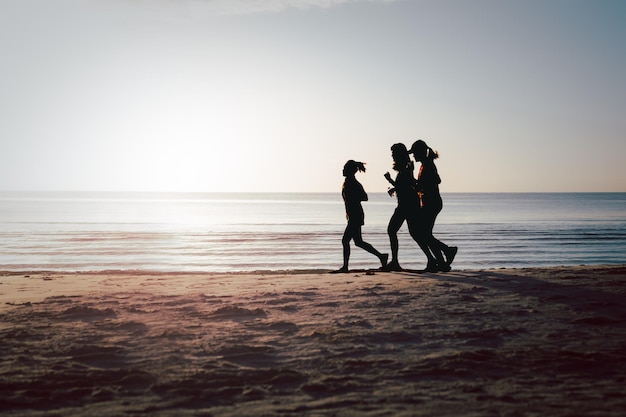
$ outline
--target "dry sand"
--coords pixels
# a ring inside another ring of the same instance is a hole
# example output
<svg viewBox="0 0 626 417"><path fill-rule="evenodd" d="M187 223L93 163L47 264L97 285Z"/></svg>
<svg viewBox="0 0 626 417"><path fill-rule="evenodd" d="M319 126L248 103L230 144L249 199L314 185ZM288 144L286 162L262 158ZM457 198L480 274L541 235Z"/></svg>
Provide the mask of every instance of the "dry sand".
<svg viewBox="0 0 626 417"><path fill-rule="evenodd" d="M467 271L438 274L359 272L337 275L314 272L231 274L150 273L146 272L50 273L1 272L0 278L0 414L4 416L289 416L296 415L319 416L626 416L626 266Z"/></svg>

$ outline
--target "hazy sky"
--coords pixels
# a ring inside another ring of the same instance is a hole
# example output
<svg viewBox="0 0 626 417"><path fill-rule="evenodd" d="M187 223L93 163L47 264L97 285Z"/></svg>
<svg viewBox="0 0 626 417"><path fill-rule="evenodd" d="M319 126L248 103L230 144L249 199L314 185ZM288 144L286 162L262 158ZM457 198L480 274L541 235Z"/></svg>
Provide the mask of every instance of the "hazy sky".
<svg viewBox="0 0 626 417"><path fill-rule="evenodd" d="M421 0L0 0L0 190L276 191L339 191L343 163L350 158L367 162L368 172L357 177L371 193L388 189L382 174L391 169L390 145L424 138L438 152L443 191L626 191L626 1L528 0L511 1Z"/></svg>

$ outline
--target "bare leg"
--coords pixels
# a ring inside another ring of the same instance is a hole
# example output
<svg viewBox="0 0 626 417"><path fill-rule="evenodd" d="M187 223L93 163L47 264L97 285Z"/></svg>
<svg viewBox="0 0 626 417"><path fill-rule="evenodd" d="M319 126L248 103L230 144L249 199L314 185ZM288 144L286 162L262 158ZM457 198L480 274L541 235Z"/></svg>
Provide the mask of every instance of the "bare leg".
<svg viewBox="0 0 626 417"><path fill-rule="evenodd" d="M342 238L343 256L343 267L339 270L347 272L348 271L348 267L351 250L350 247L350 241L353 237L352 234L352 230L350 225L348 225L345 230Z"/></svg>
<svg viewBox="0 0 626 417"><path fill-rule="evenodd" d="M359 226L354 228L354 233L352 237L354 241L356 246L361 248L370 253L378 257L381 263L382 267L386 267L388 256L388 254L383 254L377 250L370 244L366 242L362 239L361 227Z"/></svg>
<svg viewBox="0 0 626 417"><path fill-rule="evenodd" d="M397 233L405 220L405 216L402 214L397 207L388 224L387 232L389 237L391 250L392 254L392 259L388 266L388 269L393 270L401 270L398 257L399 247Z"/></svg>

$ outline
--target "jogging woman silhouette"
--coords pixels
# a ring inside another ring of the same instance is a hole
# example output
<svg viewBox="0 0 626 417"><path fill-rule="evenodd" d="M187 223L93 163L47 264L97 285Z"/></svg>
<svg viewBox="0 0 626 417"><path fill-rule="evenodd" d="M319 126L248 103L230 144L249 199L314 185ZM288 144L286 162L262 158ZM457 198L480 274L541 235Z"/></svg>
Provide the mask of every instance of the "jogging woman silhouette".
<svg viewBox="0 0 626 417"><path fill-rule="evenodd" d="M345 179L342 189L342 195L345 206L347 221L347 226L344 232L342 240L343 252L343 266L333 273L346 273L350 271L348 267L350 255L350 241L354 240L355 245L378 257L383 268L387 265L388 254L383 254L377 250L370 244L363 240L361 228L364 223L364 213L361 202L369 199L363 187L355 178L356 172L365 172L365 168L364 163L350 160L344 165L343 172Z"/></svg>

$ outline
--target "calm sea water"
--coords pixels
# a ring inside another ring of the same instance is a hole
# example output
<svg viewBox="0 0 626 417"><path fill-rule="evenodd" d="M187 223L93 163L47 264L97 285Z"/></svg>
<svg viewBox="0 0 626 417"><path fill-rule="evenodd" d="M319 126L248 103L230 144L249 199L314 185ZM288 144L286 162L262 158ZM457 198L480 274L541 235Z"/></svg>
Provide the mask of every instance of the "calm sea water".
<svg viewBox="0 0 626 417"><path fill-rule="evenodd" d="M341 265L341 237L346 222L340 193L277 194L85 193L36 193L2 192L0 196L0 270L105 270L210 271L299 270L335 269ZM445 242L460 247L454 267L458 269L593 264L626 264L626 193L492 194L444 194L444 208L435 227L435 235ZM364 238L384 253L389 251L386 227L397 201L383 193L370 193L370 201L365 203L366 223L363 229ZM406 268L424 268L426 259L403 226L400 232L400 262ZM377 259L355 247L351 259L351 268L378 267Z"/></svg>

